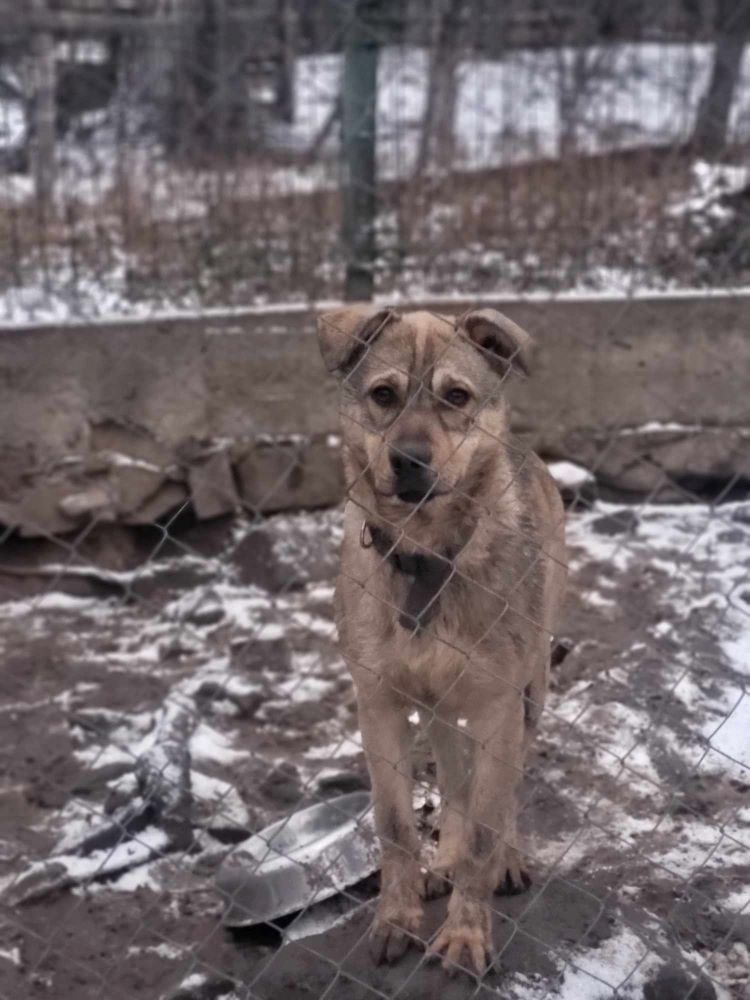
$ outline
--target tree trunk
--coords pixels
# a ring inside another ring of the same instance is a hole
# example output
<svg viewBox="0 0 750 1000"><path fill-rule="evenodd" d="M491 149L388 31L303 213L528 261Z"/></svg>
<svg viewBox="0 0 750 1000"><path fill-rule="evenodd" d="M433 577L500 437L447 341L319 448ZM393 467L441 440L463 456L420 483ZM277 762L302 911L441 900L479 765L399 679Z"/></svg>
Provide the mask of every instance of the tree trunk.
<svg viewBox="0 0 750 1000"><path fill-rule="evenodd" d="M457 71L461 54L461 15L463 5L460 0L436 0L438 6L434 14L429 60L428 85L425 109L415 165L415 175L421 175L430 164L440 163L452 167L455 153L455 118L457 99Z"/></svg>
<svg viewBox="0 0 750 1000"><path fill-rule="evenodd" d="M165 131L170 151L188 155L217 153L221 155L233 154L250 144L250 120L243 75L244 31L230 21L227 0L189 0L185 5L185 21L182 40L173 73L173 94Z"/></svg>
<svg viewBox="0 0 750 1000"><path fill-rule="evenodd" d="M581 127L584 121L583 111L592 97L592 92L598 83L613 76L612 62L613 52L610 46L595 46L584 37L584 44L560 47L557 51L557 77L556 81L558 105L558 155L562 158L577 153L580 147Z"/></svg>
<svg viewBox="0 0 750 1000"><path fill-rule="evenodd" d="M691 144L696 151L706 154L717 153L727 145L729 136L729 122L732 104L739 78L750 18L750 4L745 0L724 0L719 5L719 23L711 74L707 89L700 102Z"/></svg>

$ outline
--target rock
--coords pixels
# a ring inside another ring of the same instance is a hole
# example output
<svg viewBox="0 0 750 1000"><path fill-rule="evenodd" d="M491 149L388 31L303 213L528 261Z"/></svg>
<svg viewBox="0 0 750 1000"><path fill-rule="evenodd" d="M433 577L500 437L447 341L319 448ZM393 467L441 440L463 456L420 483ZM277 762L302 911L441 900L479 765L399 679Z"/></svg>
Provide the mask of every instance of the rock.
<svg viewBox="0 0 750 1000"><path fill-rule="evenodd" d="M609 536L621 534L632 533L635 531L639 523L637 514L631 509L624 508L609 514L598 518L593 521L591 525L592 529L597 533Z"/></svg>
<svg viewBox="0 0 750 1000"><path fill-rule="evenodd" d="M14 500L5 502L0 510L0 521L7 526L17 528L22 537L41 537L53 534L64 534L73 530L79 525L78 520L65 514L60 508L60 501L75 491L75 485L65 479L51 479L37 482Z"/></svg>
<svg viewBox="0 0 750 1000"><path fill-rule="evenodd" d="M112 781L132 771L135 763L129 763L116 762L94 767L80 774L71 788L72 794L86 796L99 791Z"/></svg>
<svg viewBox="0 0 750 1000"><path fill-rule="evenodd" d="M213 707L212 703L216 701L223 701L231 703L234 707L238 716L245 719L252 718L263 703L265 697L259 692L251 692L240 694L233 693L217 682L207 681L202 683L195 693L196 701L202 714L207 715L212 711Z"/></svg>
<svg viewBox="0 0 750 1000"><path fill-rule="evenodd" d="M222 602L212 590L197 593L192 601L188 601L183 610L181 617L183 621L199 626L208 626L216 624L224 618L225 612Z"/></svg>
<svg viewBox="0 0 750 1000"><path fill-rule="evenodd" d="M654 978L644 985L643 995L645 1000L682 1000L689 996L691 1000L716 1000L716 992L709 980L702 976L698 977L692 976L678 966L670 964L662 967Z"/></svg>
<svg viewBox="0 0 750 1000"><path fill-rule="evenodd" d="M134 530L122 524L109 522L98 525L77 542L76 550L83 563L91 565L101 570L124 571L133 570L142 563L144 556L148 557L151 553L152 547L144 549L138 543Z"/></svg>
<svg viewBox="0 0 750 1000"><path fill-rule="evenodd" d="M343 525L340 511L336 508L318 512L313 516L317 530L311 531L311 517L301 518L295 515L279 514L268 519L263 526L272 540L274 552L282 566L289 586L295 587L298 581L305 584L312 582L333 582L338 572L340 557L339 551Z"/></svg>
<svg viewBox="0 0 750 1000"><path fill-rule="evenodd" d="M199 518L208 519L235 512L240 508L240 499L236 489L229 456L226 450L211 452L205 459L198 459L188 467L188 482L194 511Z"/></svg>
<svg viewBox="0 0 750 1000"><path fill-rule="evenodd" d="M302 796L301 784L297 768L289 762L283 762L273 768L260 785L261 792L274 802L286 806L298 803Z"/></svg>
<svg viewBox="0 0 750 1000"><path fill-rule="evenodd" d="M222 517L214 518L208 521L197 521L184 525L181 529L180 538L185 548L194 554L208 558L225 555L234 543L234 538L237 521L235 516L229 515Z"/></svg>
<svg viewBox="0 0 750 1000"><path fill-rule="evenodd" d="M75 520L86 516L99 515L111 510L112 500L110 493L106 488L99 486L93 486L88 489L80 492L67 495L61 498L58 503L59 510L67 517Z"/></svg>
<svg viewBox="0 0 750 1000"><path fill-rule="evenodd" d="M317 784L318 791L326 797L330 796L339 795L361 790L369 790L371 786L368 774L363 767L363 772L347 771L338 772L320 779Z"/></svg>
<svg viewBox="0 0 750 1000"><path fill-rule="evenodd" d="M333 435L320 435L310 438L280 438L257 442L236 465L241 498L253 513L267 513L293 509L314 508L336 505L345 493L340 451L340 439Z"/></svg>
<svg viewBox="0 0 750 1000"><path fill-rule="evenodd" d="M130 463L137 462L144 466L166 470L175 460L169 449L158 441L149 431L131 422L121 423L114 420L105 420L92 423L89 430L89 447L92 461L104 461L108 469L122 460Z"/></svg>
<svg viewBox="0 0 750 1000"><path fill-rule="evenodd" d="M699 493L702 482L729 483L737 476L750 481L750 432L743 428L719 427L697 427L655 423L632 428L572 433L566 439L566 452L571 459L595 470L597 479L602 486L625 493L650 496L655 495L662 501L673 500L684 501Z"/></svg>
<svg viewBox="0 0 750 1000"><path fill-rule="evenodd" d="M232 644L230 653L232 669L236 668L252 673L267 671L283 674L289 672L291 667L291 653L288 642L285 638L259 640L254 639L242 640Z"/></svg>
<svg viewBox="0 0 750 1000"><path fill-rule="evenodd" d="M125 516L124 520L128 524L136 525L155 524L166 515L172 513L186 503L188 496L186 487L179 483L167 481L147 500L143 504L140 508Z"/></svg>
<svg viewBox="0 0 750 1000"><path fill-rule="evenodd" d="M112 492L119 513L126 515L140 509L159 492L166 479L164 472L160 469L141 465L137 463L121 462L110 469L109 475Z"/></svg>
<svg viewBox="0 0 750 1000"><path fill-rule="evenodd" d="M298 586L303 581L296 579L292 569L280 561L274 550L273 540L265 526L253 526L240 540L231 553L230 558L236 572L239 582L245 585L255 585L273 593Z"/></svg>

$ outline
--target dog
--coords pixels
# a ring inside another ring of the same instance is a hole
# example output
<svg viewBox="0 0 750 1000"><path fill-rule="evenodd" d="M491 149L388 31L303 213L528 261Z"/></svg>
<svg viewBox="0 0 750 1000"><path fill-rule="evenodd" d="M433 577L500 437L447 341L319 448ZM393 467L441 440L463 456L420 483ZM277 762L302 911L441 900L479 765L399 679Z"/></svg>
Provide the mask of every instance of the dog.
<svg viewBox="0 0 750 1000"><path fill-rule="evenodd" d="M508 379L529 374L531 337L497 310L479 309L454 318L425 311L404 312L368 305L351 305L322 315L318 321L319 345L326 368L338 377L347 504L335 612L341 650L354 681L362 739L372 783L375 823L382 850L381 892L369 939L374 961L395 961L418 937L424 899L451 888L446 919L429 948L447 970L485 971L492 954L491 901L493 891L521 892L531 883L518 849L515 795L547 691L551 638L558 626L566 582L564 511L557 487L539 457L517 445L509 432ZM412 798L411 731L408 717L416 710L432 746L441 800L438 849L428 871L423 870Z"/></svg>

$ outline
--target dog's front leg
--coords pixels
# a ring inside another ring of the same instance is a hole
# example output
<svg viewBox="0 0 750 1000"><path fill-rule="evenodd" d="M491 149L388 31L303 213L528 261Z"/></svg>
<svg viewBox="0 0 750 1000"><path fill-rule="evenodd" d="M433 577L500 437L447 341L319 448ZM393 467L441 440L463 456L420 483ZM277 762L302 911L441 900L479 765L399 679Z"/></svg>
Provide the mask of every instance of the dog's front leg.
<svg viewBox="0 0 750 1000"><path fill-rule="evenodd" d="M382 849L381 890L379 903L370 934L370 949L375 962L393 961L404 953L418 930L422 912L419 854L420 844L415 822L412 800L411 738L406 709L385 693L371 692L358 692L360 726L372 784L375 822Z"/></svg>
<svg viewBox="0 0 750 1000"><path fill-rule="evenodd" d="M473 758L462 854L456 866L453 891L448 904L448 915L431 948L435 955L444 954L443 967L454 973L459 966L474 968L480 974L484 971L492 946L490 900L509 847L507 838L514 835L515 794L522 770L523 738L523 704L521 696L514 693L480 707L468 717L467 735L473 740Z"/></svg>

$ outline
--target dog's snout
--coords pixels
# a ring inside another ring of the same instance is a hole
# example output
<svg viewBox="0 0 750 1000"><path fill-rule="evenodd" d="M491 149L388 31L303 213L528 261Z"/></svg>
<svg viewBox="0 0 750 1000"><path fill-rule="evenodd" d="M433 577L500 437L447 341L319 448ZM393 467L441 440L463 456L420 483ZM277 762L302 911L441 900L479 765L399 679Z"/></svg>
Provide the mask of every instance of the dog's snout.
<svg viewBox="0 0 750 1000"><path fill-rule="evenodd" d="M391 447L389 458L394 477L395 491L399 498L405 501L414 503L427 498L435 482L435 475L430 466L432 459L432 451L428 441L406 440L397 443Z"/></svg>
<svg viewBox="0 0 750 1000"><path fill-rule="evenodd" d="M432 450L427 442L403 442L391 448L390 455L390 460L393 471L397 476L427 470L432 460Z"/></svg>

